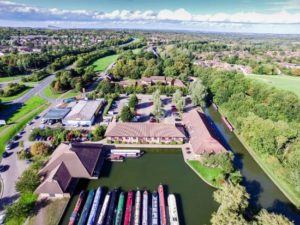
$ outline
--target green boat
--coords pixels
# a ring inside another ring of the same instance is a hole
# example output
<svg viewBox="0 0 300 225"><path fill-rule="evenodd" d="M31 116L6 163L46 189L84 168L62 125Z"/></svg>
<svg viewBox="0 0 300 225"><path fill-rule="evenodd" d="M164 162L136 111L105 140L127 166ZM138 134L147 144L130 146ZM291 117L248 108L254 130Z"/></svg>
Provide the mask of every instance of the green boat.
<svg viewBox="0 0 300 225"><path fill-rule="evenodd" d="M117 209L116 216L114 221L114 225L120 225L122 224L123 212L125 200L125 196L123 192L121 192L119 198Z"/></svg>
<svg viewBox="0 0 300 225"><path fill-rule="evenodd" d="M95 192L94 190L90 190L86 201L81 214L79 221L77 225L85 225L87 223L87 219L93 202L93 197L94 199Z"/></svg>

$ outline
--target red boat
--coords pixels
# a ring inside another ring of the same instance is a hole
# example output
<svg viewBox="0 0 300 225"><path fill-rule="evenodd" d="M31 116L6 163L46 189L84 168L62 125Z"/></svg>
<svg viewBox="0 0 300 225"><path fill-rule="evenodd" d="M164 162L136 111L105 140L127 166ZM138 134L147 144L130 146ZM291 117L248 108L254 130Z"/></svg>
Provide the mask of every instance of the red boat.
<svg viewBox="0 0 300 225"><path fill-rule="evenodd" d="M132 210L133 194L133 192L131 191L129 191L127 197L126 206L124 220L124 225L129 225L131 224Z"/></svg>
<svg viewBox="0 0 300 225"><path fill-rule="evenodd" d="M161 225L167 225L166 209L164 193L164 190L162 185L159 185L158 191L159 195L159 201L160 211L160 215Z"/></svg>
<svg viewBox="0 0 300 225"><path fill-rule="evenodd" d="M82 208L85 196L85 192L83 191L81 191L78 199L75 206L70 218L68 225L72 225L76 224L79 214L79 212L81 209Z"/></svg>
<svg viewBox="0 0 300 225"><path fill-rule="evenodd" d="M233 127L226 117L222 116L222 119L227 128L232 132L234 129Z"/></svg>

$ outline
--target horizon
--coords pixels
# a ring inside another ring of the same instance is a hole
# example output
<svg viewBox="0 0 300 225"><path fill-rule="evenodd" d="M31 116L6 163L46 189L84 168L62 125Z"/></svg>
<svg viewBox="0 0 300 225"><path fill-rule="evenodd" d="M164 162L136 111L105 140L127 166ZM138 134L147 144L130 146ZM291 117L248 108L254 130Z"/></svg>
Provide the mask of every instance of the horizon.
<svg viewBox="0 0 300 225"><path fill-rule="evenodd" d="M190 0L184 2L167 0L162 2L155 0L151 2L145 1L130 0L126 1L116 0L111 1L105 0L90 0L89 3L82 1L73 1L67 0L62 2L55 0L50 1L24 0L5 1L0 0L0 26L9 27L21 27L44 28L51 26L58 27L64 29L126 29L149 30L163 30L167 31L174 30L201 32L233 33L274 34L300 34L300 0L281 0L271 1L267 0L259 1L247 1L227 0L223 1L215 0L211 0L210 2Z"/></svg>

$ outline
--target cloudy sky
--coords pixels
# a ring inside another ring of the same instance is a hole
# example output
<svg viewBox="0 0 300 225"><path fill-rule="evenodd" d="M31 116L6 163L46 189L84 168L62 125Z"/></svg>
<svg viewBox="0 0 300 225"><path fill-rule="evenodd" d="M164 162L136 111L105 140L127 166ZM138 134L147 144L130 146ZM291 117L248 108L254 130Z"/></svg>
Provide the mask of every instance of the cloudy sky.
<svg viewBox="0 0 300 225"><path fill-rule="evenodd" d="M300 0L20 0L4 1L0 0L0 26L23 26L40 27L55 26L65 28L121 28L154 29L188 30L205 31L230 32L271 33L296 33L300 34Z"/></svg>

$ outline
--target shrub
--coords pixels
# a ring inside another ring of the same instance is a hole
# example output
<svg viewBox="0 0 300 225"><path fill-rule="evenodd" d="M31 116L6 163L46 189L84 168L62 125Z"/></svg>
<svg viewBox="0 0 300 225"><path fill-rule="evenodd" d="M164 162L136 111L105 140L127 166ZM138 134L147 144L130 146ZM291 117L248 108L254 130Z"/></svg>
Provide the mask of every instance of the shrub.
<svg viewBox="0 0 300 225"><path fill-rule="evenodd" d="M43 142L37 142L35 143L34 143L31 147L30 151L33 156L44 156L48 155L50 150L50 146L47 144Z"/></svg>
<svg viewBox="0 0 300 225"><path fill-rule="evenodd" d="M40 182L40 177L37 170L31 167L26 170L25 170L16 183L16 190L21 193L32 193L38 186Z"/></svg>

